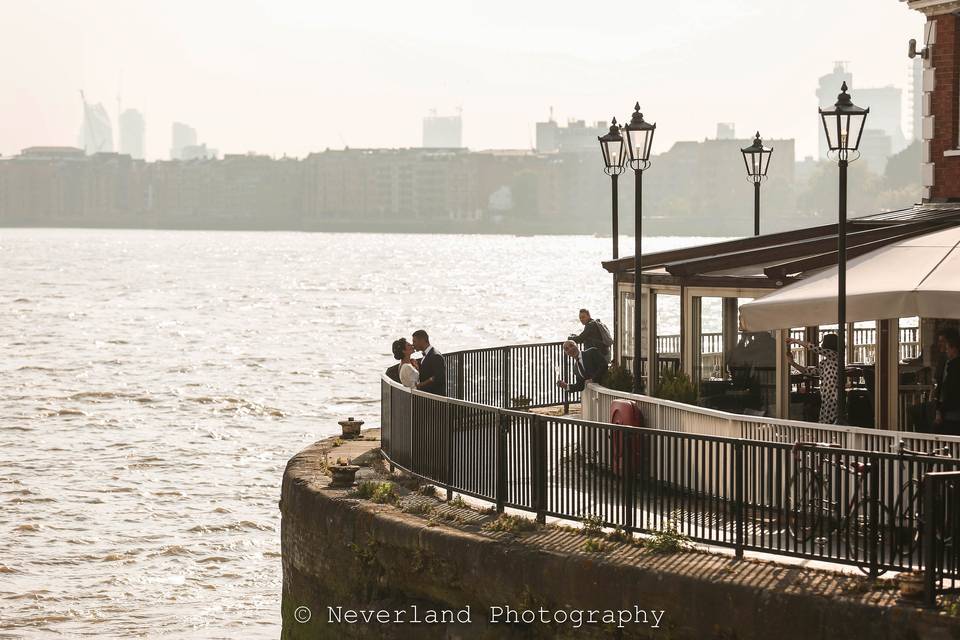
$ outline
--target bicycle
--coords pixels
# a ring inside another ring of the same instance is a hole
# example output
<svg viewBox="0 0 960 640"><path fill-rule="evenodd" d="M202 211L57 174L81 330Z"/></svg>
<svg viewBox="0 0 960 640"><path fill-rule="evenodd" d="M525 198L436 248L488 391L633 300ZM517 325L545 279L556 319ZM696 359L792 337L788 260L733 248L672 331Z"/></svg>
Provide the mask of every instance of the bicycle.
<svg viewBox="0 0 960 640"><path fill-rule="evenodd" d="M950 446L939 447L928 452L906 449L904 439L899 439L895 451L899 459L901 477L910 476L902 485L894 509L898 531L906 532L902 539L898 538L895 553L898 558L908 557L912 560L919 546L924 527L923 504L924 475L931 464L936 464L935 459L952 459ZM921 466L918 478L911 472L906 463L907 458L916 458Z"/></svg>
<svg viewBox="0 0 960 640"><path fill-rule="evenodd" d="M838 443L808 442L796 441L792 448L796 466L787 488L788 531L803 546L812 541L818 547L826 546L830 537L841 534L846 547L847 559L852 559L863 572L869 574L877 568L869 561L872 549L883 549L885 544L884 523L891 521L889 508L876 498L867 496L867 479L873 471L870 463L835 460L822 449L840 448ZM844 505L835 493L833 477L835 471L852 475L853 492ZM876 522L870 516L876 508Z"/></svg>

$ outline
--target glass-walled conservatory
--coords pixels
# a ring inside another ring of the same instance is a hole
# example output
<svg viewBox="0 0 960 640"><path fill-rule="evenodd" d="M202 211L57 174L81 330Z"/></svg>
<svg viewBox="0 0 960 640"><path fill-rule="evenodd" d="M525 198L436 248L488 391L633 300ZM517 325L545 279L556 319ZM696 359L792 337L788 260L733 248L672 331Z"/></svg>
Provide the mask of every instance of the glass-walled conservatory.
<svg viewBox="0 0 960 640"><path fill-rule="evenodd" d="M616 276L617 329L615 359L633 371L634 341L634 313L641 313L641 371L644 393L667 398L678 386L662 384L680 374L692 389L698 405L728 412L817 422L820 410L821 390L818 350L806 345L820 345L824 337L838 330L826 313L818 324L754 331L743 330L741 306L836 264L836 224L643 255L642 294L638 310L634 301L632 256L604 263L604 267ZM944 357L937 346L936 335L941 328L958 325L955 318L908 317L867 320L846 324L846 367L843 378L848 425L928 432L933 421L929 398ZM960 210L939 208L932 218L919 207L912 210L851 220L848 224L848 245L855 253L860 246L872 249L960 223Z"/></svg>

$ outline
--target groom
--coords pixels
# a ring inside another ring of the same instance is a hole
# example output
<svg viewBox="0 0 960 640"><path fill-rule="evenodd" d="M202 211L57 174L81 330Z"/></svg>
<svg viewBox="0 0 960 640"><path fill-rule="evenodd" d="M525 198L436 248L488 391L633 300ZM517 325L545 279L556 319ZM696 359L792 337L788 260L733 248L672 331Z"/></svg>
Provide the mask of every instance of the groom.
<svg viewBox="0 0 960 640"><path fill-rule="evenodd" d="M430 344L428 335L423 329L415 331L412 335L412 343L414 348L423 354L419 368L419 381L416 389L441 396L446 396L446 381L444 357Z"/></svg>

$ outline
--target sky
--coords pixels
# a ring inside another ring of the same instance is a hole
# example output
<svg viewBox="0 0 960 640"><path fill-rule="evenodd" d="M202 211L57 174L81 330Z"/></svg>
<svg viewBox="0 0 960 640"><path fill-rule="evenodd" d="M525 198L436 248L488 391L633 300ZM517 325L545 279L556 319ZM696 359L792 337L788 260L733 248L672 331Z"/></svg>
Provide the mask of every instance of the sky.
<svg viewBox="0 0 960 640"><path fill-rule="evenodd" d="M556 120L626 120L638 100L647 119L658 124L654 152L667 150L675 141L715 137L717 122L734 122L741 138L759 130L766 138L795 138L798 158L816 153L818 130L816 83L839 60L847 60L857 86L909 86L908 39L922 37L923 16L898 0L705 0L589 3L530 0L345 2L286 0L42 1L0 0L4 16L0 36L4 72L0 90L0 155L10 155L32 145L76 145L82 117L80 89L116 117L118 95L124 108L138 108L147 117L147 159L169 157L171 123L178 120L197 128L199 139L223 153L253 152L301 157L326 148L420 146L422 118L432 109L445 116L462 108L464 144L473 149L533 147L535 122L547 119L551 106Z"/></svg>

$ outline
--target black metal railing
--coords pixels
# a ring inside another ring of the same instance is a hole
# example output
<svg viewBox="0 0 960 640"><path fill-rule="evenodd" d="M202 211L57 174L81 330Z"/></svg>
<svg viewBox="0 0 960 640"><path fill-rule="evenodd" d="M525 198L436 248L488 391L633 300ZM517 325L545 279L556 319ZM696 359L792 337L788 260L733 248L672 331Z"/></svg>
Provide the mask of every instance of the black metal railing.
<svg viewBox="0 0 960 640"><path fill-rule="evenodd" d="M574 380L574 361L563 353L562 342L540 344L518 345L462 351L445 355L447 390L447 396L476 403L501 408L520 407L540 407L562 405L579 402L580 392L568 392L555 384L559 379L572 384Z"/></svg>
<svg viewBox="0 0 960 640"><path fill-rule="evenodd" d="M960 542L960 472L953 471L949 472L931 472L924 476L922 490L924 513L930 516L924 520L930 524L922 528L922 541L924 573L924 602L929 606L935 606L937 593L960 591L960 553L957 546Z"/></svg>
<svg viewBox="0 0 960 640"><path fill-rule="evenodd" d="M930 451L870 452L810 443L766 442L610 424L503 408L519 389L535 400L532 405L560 404L564 398L553 393L555 377L538 375L524 377L513 369L513 362L548 366L557 361L558 343L524 351L522 346L447 355L448 390L454 382L457 397L442 397L406 389L383 377L382 439L384 456L394 465L452 491L494 503L499 512L509 507L533 513L541 523L549 516L574 520L599 519L604 525L641 533L672 531L696 542L731 547L739 558L747 550L855 565L869 575L924 568L937 591L951 587L960 576L953 540L960 540L957 504L960 460Z"/></svg>

